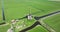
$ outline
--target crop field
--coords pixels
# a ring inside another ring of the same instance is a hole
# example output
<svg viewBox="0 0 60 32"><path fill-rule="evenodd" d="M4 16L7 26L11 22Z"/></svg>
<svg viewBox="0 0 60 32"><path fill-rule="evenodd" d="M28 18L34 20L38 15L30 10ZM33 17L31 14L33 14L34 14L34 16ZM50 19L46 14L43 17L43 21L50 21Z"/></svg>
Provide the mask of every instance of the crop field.
<svg viewBox="0 0 60 32"><path fill-rule="evenodd" d="M11 20L14 19L16 19L21 18L29 14L30 9L31 10L31 14L33 14L33 16L42 16L50 13L56 11L60 11L60 2L59 1L55 1L41 0L4 0L4 11L6 19L5 22L9 24L5 25L0 25L0 32L8 32L6 31L10 28L11 24ZM53 28L56 32L60 32L60 14L56 14L56 15L49 17L43 20L44 22ZM26 25L17 29L16 27L14 30L15 32L19 32L21 30L30 26L35 22L37 21L33 18L34 19L30 20L24 19L18 21L20 22L18 22L13 26L18 26L16 25L22 26L24 24ZM38 25L37 27L36 25L36 27L32 29L27 31L28 32L48 32L48 30L47 30L43 27ZM2 23L3 22L2 17L2 7L1 0L0 1L0 23ZM23 22L24 22L24 23L23 24Z"/></svg>

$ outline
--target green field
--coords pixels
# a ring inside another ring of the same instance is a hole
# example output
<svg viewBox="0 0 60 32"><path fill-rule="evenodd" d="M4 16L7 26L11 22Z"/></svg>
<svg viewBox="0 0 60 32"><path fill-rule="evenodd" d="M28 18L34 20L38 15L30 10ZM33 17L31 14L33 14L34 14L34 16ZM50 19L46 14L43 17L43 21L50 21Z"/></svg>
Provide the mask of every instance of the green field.
<svg viewBox="0 0 60 32"><path fill-rule="evenodd" d="M26 16L29 12L30 9L31 11L31 13L35 13L37 14L32 15L35 16L40 16L51 13L52 12L60 10L60 2L54 1L40 0L4 0L4 8L6 20L7 24L8 22L9 24L5 26L0 26L0 32L6 32L10 27L11 23L10 23L12 19L22 18L22 17ZM56 32L60 32L60 14L57 14L57 15L44 19L43 21L49 25L54 29L55 29ZM48 32L44 27L40 26L36 26L36 27L28 31L29 32ZM21 28L24 29L25 28L32 25L35 21L34 19L30 21L26 19L24 19L22 20L19 22L15 24L17 24L21 25L21 22L21 21L25 21L25 25L27 26ZM2 17L2 13L1 4L1 0L0 1L0 22L3 22ZM17 32L21 29L15 29L16 32ZM38 12L39 10L39 13L37 13L35 12ZM45 11L42 11L43 9ZM41 8L42 10L40 10Z"/></svg>

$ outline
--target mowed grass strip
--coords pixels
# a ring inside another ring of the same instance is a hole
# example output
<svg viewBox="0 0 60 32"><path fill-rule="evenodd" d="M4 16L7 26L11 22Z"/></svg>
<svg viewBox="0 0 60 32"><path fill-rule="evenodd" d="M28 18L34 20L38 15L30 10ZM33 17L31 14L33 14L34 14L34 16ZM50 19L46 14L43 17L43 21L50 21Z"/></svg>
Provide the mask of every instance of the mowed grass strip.
<svg viewBox="0 0 60 32"><path fill-rule="evenodd" d="M59 26L60 28L59 24L60 26L60 16L59 18L60 14L57 14L57 15L50 17L47 18L43 21L52 27L54 29L55 29L56 32L59 32L60 30Z"/></svg>

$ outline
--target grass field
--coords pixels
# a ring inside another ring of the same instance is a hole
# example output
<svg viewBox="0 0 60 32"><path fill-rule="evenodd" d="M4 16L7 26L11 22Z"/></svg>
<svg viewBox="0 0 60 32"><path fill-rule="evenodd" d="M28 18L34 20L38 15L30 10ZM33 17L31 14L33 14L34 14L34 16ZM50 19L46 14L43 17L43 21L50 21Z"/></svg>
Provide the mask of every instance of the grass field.
<svg viewBox="0 0 60 32"><path fill-rule="evenodd" d="M41 0L4 0L4 8L6 20L7 24L8 22L9 24L5 26L0 26L0 32L6 32L10 27L11 23L10 23L12 19L22 18L23 17L29 13L29 10L31 10L31 13L35 13L34 16L41 16L52 12L60 10L60 2L55 2L57 1L53 2L55 1L51 2L53 1ZM43 21L49 25L53 28L54 28L56 32L60 32L60 14L57 14L57 15L44 19ZM29 32L48 32L44 27L40 26L36 26L35 28L28 31ZM27 26L23 27L22 28L22 29L32 25L35 21L34 19L30 21L26 19L24 19L20 21L25 21L25 25ZM0 1L0 22L3 22L2 17L1 4L1 0ZM15 29L16 31L17 32L21 29ZM21 22L19 22L15 24L20 24L21 26ZM45 11L42 11L43 9ZM40 12L38 13L35 12ZM40 10L41 8L42 10Z"/></svg>

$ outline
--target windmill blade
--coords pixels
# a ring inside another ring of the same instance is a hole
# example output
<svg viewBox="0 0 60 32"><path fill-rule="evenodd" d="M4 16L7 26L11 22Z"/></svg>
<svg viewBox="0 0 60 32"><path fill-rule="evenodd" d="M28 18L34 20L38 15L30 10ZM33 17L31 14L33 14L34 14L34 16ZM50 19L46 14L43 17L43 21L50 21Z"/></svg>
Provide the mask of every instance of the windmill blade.
<svg viewBox="0 0 60 32"><path fill-rule="evenodd" d="M58 12L54 12L43 16L38 17L36 16L33 18L36 20L38 20L42 18L50 16L55 14L60 13L60 11L56 11Z"/></svg>
<svg viewBox="0 0 60 32"><path fill-rule="evenodd" d="M32 15L40 13L42 10L42 8L40 12L40 10L34 13L31 13Z"/></svg>
<svg viewBox="0 0 60 32"><path fill-rule="evenodd" d="M33 13L32 14L32 15L37 14L43 11L45 11L45 10L37 8L34 9L38 9L38 11Z"/></svg>
<svg viewBox="0 0 60 32"><path fill-rule="evenodd" d="M31 13L31 9L29 11L28 15L27 15L28 20L31 20L34 17L33 15L41 12L41 11L44 11L44 10L40 9L39 11L35 12L35 13ZM41 10L41 11L40 10Z"/></svg>
<svg viewBox="0 0 60 32"><path fill-rule="evenodd" d="M30 5L29 10L30 8L29 13L29 14L33 14L32 15L42 12L40 11L45 11L45 10L38 8L34 6ZM34 8L38 10L37 12L31 13L31 11L30 7Z"/></svg>
<svg viewBox="0 0 60 32"><path fill-rule="evenodd" d="M37 21L29 27L26 28L18 32L25 32L31 29L32 29L38 25L42 25Z"/></svg>
<svg viewBox="0 0 60 32"><path fill-rule="evenodd" d="M40 8L38 8L32 5L29 5L32 7L38 10L37 12L31 14L33 15L39 13L43 11L46 11Z"/></svg>
<svg viewBox="0 0 60 32"><path fill-rule="evenodd" d="M35 7L37 6L29 5L32 7L39 10L44 11L46 11L40 8Z"/></svg>

